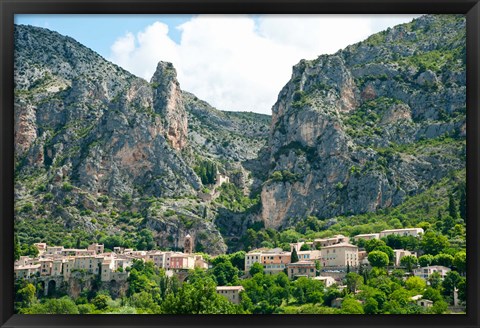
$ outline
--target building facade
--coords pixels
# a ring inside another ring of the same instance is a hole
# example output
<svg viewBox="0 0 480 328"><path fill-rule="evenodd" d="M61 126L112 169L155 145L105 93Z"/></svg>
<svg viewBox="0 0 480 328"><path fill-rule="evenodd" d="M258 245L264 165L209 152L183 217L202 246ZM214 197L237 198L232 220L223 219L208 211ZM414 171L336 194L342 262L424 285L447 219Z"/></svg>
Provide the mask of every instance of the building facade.
<svg viewBox="0 0 480 328"><path fill-rule="evenodd" d="M311 261L299 261L294 263L290 263L286 265L288 278L289 277L291 279L299 277L314 277L316 276L316 272L315 263Z"/></svg>
<svg viewBox="0 0 480 328"><path fill-rule="evenodd" d="M384 230L379 233L379 237L381 238L385 237L389 235L408 236L418 237L419 236L425 232L422 228L405 228L403 229L394 229Z"/></svg>
<svg viewBox="0 0 480 328"><path fill-rule="evenodd" d="M354 245L346 243L342 243L324 247L322 249L322 258L321 262L323 267L345 267L349 266L352 267L356 267L359 265L358 252L358 247Z"/></svg>
<svg viewBox="0 0 480 328"><path fill-rule="evenodd" d="M244 290L243 286L217 286L216 289L217 294L221 295L225 297L231 302L235 304L239 304L241 301L240 292Z"/></svg>
<svg viewBox="0 0 480 328"><path fill-rule="evenodd" d="M444 279L446 275L452 269L442 266L428 266L426 267L421 267L413 270L414 275L418 277L422 278L426 280L427 279L435 272L439 273L442 279Z"/></svg>

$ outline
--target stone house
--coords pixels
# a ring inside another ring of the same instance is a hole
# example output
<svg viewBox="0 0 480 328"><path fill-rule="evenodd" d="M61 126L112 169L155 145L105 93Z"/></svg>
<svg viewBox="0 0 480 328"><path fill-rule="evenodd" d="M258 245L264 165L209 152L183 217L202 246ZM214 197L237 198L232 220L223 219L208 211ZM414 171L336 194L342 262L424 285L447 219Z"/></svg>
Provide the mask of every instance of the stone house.
<svg viewBox="0 0 480 328"><path fill-rule="evenodd" d="M348 265L351 267L356 267L359 265L358 252L358 247L354 245L346 243L341 243L328 246L322 248L322 258L321 263L323 267L347 267Z"/></svg>
<svg viewBox="0 0 480 328"><path fill-rule="evenodd" d="M217 286L216 289L217 294L219 294L225 297L231 302L235 304L239 304L241 300L240 293L240 292L244 290L243 286Z"/></svg>
<svg viewBox="0 0 480 328"><path fill-rule="evenodd" d="M317 276L312 279L324 282L325 286L325 287L329 287L336 283L336 281L333 277L327 276Z"/></svg>
<svg viewBox="0 0 480 328"><path fill-rule="evenodd" d="M282 250L277 248L277 249L270 250L261 254L261 264L263 265L265 274L275 274L283 271L288 263L290 263L291 259L291 252L285 252Z"/></svg>
<svg viewBox="0 0 480 328"><path fill-rule="evenodd" d="M322 248L325 247L337 244L345 243L349 243L350 238L342 235L335 235L335 236L327 238L314 239L313 245L314 244L316 248L318 246Z"/></svg>
<svg viewBox="0 0 480 328"><path fill-rule="evenodd" d="M299 261L294 263L290 263L286 265L288 277L291 279L298 277L314 277L316 276L316 272L315 263L311 261Z"/></svg>

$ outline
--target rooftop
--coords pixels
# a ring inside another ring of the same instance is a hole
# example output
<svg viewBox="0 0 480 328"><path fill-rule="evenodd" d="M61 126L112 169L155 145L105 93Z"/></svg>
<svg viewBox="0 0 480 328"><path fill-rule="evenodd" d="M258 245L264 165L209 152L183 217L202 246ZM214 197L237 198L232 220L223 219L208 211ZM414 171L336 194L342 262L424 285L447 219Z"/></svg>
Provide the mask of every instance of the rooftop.
<svg viewBox="0 0 480 328"><path fill-rule="evenodd" d="M389 229L381 231L382 232L388 232L405 231L409 231L414 230L419 231L423 231L423 229L421 228L403 228L399 229Z"/></svg>
<svg viewBox="0 0 480 328"><path fill-rule="evenodd" d="M290 263L286 265L288 266L315 266L315 263L311 261L307 261L304 260L296 262L294 263Z"/></svg>
<svg viewBox="0 0 480 328"><path fill-rule="evenodd" d="M30 269L38 268L42 265L38 264L32 264L34 265L15 266L15 270Z"/></svg>
<svg viewBox="0 0 480 328"><path fill-rule="evenodd" d="M353 245L349 243L338 243L340 244L336 244L328 246L322 247L322 249L329 248L346 247L355 248L359 248L355 245Z"/></svg>
<svg viewBox="0 0 480 328"><path fill-rule="evenodd" d="M244 290L243 286L218 286L217 285L216 290Z"/></svg>

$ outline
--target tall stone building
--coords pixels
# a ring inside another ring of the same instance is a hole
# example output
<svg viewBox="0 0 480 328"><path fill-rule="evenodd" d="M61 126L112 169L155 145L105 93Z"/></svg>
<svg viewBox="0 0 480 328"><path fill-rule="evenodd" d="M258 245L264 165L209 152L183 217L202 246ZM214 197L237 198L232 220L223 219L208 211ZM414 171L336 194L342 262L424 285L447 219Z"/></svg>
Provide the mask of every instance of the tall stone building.
<svg viewBox="0 0 480 328"><path fill-rule="evenodd" d="M192 238L188 233L185 237L184 242L184 253L188 254L192 254L193 252L193 242Z"/></svg>

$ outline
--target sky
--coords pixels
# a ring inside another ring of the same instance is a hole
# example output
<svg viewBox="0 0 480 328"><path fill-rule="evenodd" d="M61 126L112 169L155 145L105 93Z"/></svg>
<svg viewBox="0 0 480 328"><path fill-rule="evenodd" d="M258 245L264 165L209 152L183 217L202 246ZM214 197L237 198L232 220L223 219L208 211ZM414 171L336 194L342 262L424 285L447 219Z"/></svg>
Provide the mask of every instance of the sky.
<svg viewBox="0 0 480 328"><path fill-rule="evenodd" d="M132 73L149 82L159 61L172 62L177 71L181 88L194 94L220 110L249 111L271 114L271 110L281 89L291 77L292 67L302 59L314 59L323 54L331 54L351 44L364 40L370 35L396 25L407 22L421 15L37 15L15 15L15 23L43 27L71 37Z"/></svg>

